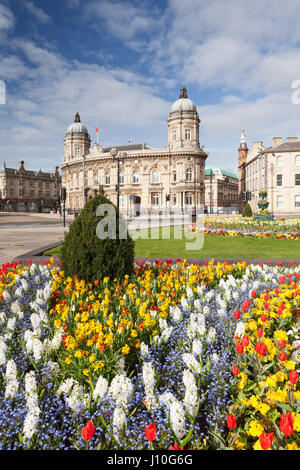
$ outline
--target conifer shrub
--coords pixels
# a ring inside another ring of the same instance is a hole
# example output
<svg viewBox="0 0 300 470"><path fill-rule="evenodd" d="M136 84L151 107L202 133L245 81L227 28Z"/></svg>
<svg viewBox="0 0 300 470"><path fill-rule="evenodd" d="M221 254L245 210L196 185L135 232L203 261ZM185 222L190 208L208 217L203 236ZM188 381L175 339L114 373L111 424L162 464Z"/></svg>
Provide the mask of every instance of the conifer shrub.
<svg viewBox="0 0 300 470"><path fill-rule="evenodd" d="M244 207L242 215L244 217L252 217L253 214L252 211L251 207L248 202L247 202Z"/></svg>
<svg viewBox="0 0 300 470"><path fill-rule="evenodd" d="M119 214L116 207L107 199L102 195L99 194L90 199L86 204L83 209L70 226L69 231L65 234L65 238L62 247L61 259L62 267L66 275L72 277L77 274L78 279L88 282L92 282L96 280L101 280L106 277L121 279L127 274L129 275L133 272L134 258L134 242L130 237L121 214ZM98 238L100 224L103 232L107 232L109 227L113 227L108 222L108 212L105 212L101 215L97 215L97 209L104 204L107 204L110 211L115 211L115 238L111 238L110 234L105 238ZM123 239L119 237L119 217L123 224Z"/></svg>

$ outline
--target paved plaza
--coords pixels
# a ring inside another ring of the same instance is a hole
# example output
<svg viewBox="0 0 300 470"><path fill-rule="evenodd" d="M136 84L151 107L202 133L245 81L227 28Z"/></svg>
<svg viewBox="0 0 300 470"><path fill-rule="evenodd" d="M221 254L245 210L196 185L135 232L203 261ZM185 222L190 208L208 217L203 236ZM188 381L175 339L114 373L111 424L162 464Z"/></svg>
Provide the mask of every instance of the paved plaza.
<svg viewBox="0 0 300 470"><path fill-rule="evenodd" d="M66 227L63 227L63 218L56 214L32 214L22 213L18 214L14 213L9 214L5 213L0 213L0 266L4 263L12 261L25 253L56 243L58 244L64 239L64 232L68 230L69 223L73 220L72 216L66 216Z"/></svg>

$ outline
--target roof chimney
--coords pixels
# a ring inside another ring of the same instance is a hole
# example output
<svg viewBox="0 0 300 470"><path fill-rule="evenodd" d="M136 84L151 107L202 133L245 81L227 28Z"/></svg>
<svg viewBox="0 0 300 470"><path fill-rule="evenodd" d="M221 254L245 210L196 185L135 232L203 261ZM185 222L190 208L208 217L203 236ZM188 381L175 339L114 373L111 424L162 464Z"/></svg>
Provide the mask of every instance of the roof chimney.
<svg viewBox="0 0 300 470"><path fill-rule="evenodd" d="M287 142L298 142L298 137L287 137Z"/></svg>
<svg viewBox="0 0 300 470"><path fill-rule="evenodd" d="M274 148L282 144L282 139L283 141L282 137L273 137L272 142L273 140L273 148Z"/></svg>

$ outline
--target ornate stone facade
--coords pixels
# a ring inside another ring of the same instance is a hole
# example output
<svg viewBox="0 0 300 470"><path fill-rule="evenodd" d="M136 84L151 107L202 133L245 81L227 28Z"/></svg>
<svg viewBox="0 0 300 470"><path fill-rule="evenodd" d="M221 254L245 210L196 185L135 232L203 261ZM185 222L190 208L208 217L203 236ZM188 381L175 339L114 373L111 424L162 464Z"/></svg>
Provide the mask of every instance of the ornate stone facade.
<svg viewBox="0 0 300 470"><path fill-rule="evenodd" d="M22 160L18 169L7 168L5 164L0 172L0 211L11 212L40 212L54 210L58 209L60 195L61 183L61 176L58 171L59 167L55 167L53 173L47 173L40 171L30 171L25 169L24 164Z"/></svg>
<svg viewBox="0 0 300 470"><path fill-rule="evenodd" d="M186 88L182 86L179 99L174 102L168 117L168 147L159 149L153 149L143 144L138 144L114 147L120 160L119 185L120 197L119 201L121 212L131 215L152 210L162 210L168 208L172 210L193 209L197 206L204 205L204 170L207 154L204 150L204 146L200 147L199 138L199 127L200 121L196 107L187 96ZM97 193L103 194L117 206L117 159L113 157L112 148L104 148L96 142L92 145L87 129L80 121L78 112L73 123L68 129L64 141L64 160L62 166L63 184L67 191L66 208L72 211L80 211L87 199Z"/></svg>
<svg viewBox="0 0 300 470"><path fill-rule="evenodd" d="M271 147L265 147L262 141L253 142L253 146L251 150L247 150L244 158L240 160L241 151L239 148L239 184L242 191L247 191L252 194L249 203L254 213L258 211L259 190L263 189L267 191L267 198L269 202L268 210L276 216L300 216L300 143L297 137L288 137L284 143L282 137L274 137Z"/></svg>
<svg viewBox="0 0 300 470"><path fill-rule="evenodd" d="M205 212L216 214L239 213L238 196L238 177L233 173L229 171L218 168L205 168Z"/></svg>

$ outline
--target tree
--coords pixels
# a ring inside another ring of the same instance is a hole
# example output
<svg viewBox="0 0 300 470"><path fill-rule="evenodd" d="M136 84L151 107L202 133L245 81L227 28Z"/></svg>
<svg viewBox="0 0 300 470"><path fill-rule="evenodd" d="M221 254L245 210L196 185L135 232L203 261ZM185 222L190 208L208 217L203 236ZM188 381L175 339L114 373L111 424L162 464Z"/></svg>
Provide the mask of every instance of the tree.
<svg viewBox="0 0 300 470"><path fill-rule="evenodd" d="M252 210L248 202L247 202L244 207L242 215L244 217L252 217L253 213L252 214Z"/></svg>
<svg viewBox="0 0 300 470"><path fill-rule="evenodd" d="M78 279L83 279L87 282L92 282L95 280L101 280L106 277L121 279L126 274L130 275L133 271L134 259L134 243L129 235L124 221L115 206L107 199L102 195L98 194L89 200L82 211L73 222L70 227L68 233L66 233L61 255L62 267L66 276L72 276L77 275ZM121 221L126 239L119 238L119 221ZM108 213L114 214L110 220ZM108 209L109 212L100 210L104 208ZM105 227L109 229L117 229L110 231L105 230ZM103 234L99 239L99 232Z"/></svg>

